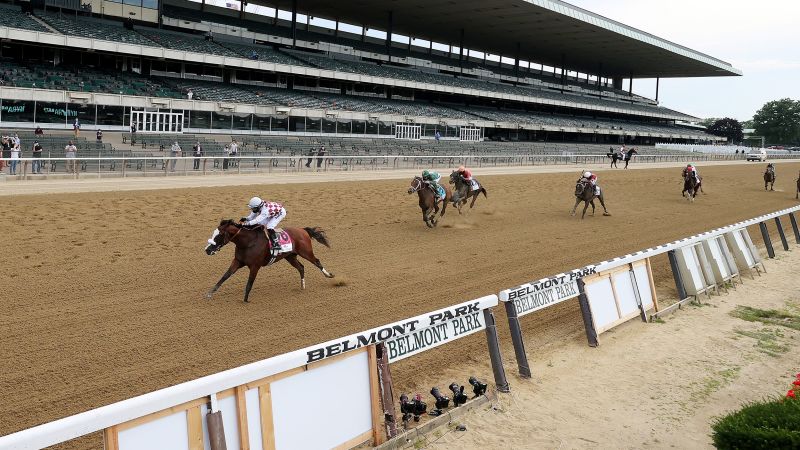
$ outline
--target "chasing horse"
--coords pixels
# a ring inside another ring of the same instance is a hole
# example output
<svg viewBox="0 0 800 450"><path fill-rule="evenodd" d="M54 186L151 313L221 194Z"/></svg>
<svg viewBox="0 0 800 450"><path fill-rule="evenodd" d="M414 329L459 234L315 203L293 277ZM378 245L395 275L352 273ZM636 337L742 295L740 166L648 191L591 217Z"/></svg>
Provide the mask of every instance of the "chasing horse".
<svg viewBox="0 0 800 450"><path fill-rule="evenodd" d="M765 190L774 191L774 183L776 179L775 166L771 163L769 163L766 168L765 172L763 176L764 180L764 184ZM769 190L767 188L769 184Z"/></svg>
<svg viewBox="0 0 800 450"><path fill-rule="evenodd" d="M438 222L444 215L446 211L447 205L451 200L452 194L449 187L439 184L441 176L436 172L425 170L422 176L416 176L411 182L410 186L407 191L409 195L417 192L419 199L419 205L422 212L423 221L430 228L437 226ZM436 218L438 212L440 218ZM439 213L441 204L441 212Z"/></svg>
<svg viewBox="0 0 800 450"><path fill-rule="evenodd" d="M460 215L463 206L471 199L470 210L474 207L477 197L482 193L486 199L488 198L486 189L472 177L472 173L462 165L456 170L451 173L449 179L449 183L454 185L455 189L452 201L454 205L458 210Z"/></svg>
<svg viewBox="0 0 800 450"><path fill-rule="evenodd" d="M576 185L574 194L576 198L575 204L571 212L571 216L575 216L578 205L582 200L584 202L584 206L581 219L584 219L588 206L592 205L592 217L595 213L595 208L594 199L598 198L604 210L604 216L610 216L605 205L602 190L596 183L597 176L587 170L578 181Z"/></svg>
<svg viewBox="0 0 800 450"><path fill-rule="evenodd" d="M796 199L800 199L800 173L796 182Z"/></svg>
<svg viewBox="0 0 800 450"><path fill-rule="evenodd" d="M702 180L693 164L689 164L686 168L683 169L682 175L684 179L684 184L682 194L682 196L686 197L688 201L693 202L698 192L702 192Z"/></svg>
<svg viewBox="0 0 800 450"><path fill-rule="evenodd" d="M224 246L232 242L235 246L234 258L229 268L217 283L207 294L207 298L211 298L224 282L240 268L245 267L249 268L249 275L244 294L244 302L249 302L248 298L253 284L261 267L268 266L284 259L297 269L300 275L301 289L305 289L304 266L298 259L299 256L311 262L328 278L333 278L334 274L328 272L313 252L312 239L330 248L329 242L323 230L317 227L274 229L281 249L275 250L262 225L251 227L236 223L232 219L222 220L208 241L205 251L207 255L214 255Z"/></svg>

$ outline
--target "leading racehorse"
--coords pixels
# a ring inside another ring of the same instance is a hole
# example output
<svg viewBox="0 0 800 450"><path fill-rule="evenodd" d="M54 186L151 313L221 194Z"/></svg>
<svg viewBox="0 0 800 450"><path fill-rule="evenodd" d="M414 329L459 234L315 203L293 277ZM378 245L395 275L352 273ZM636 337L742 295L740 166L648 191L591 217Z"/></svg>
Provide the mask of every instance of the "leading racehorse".
<svg viewBox="0 0 800 450"><path fill-rule="evenodd" d="M449 179L449 183L455 185L455 192L453 198L454 207L458 208L459 214L461 214L461 209L471 197L470 209L474 207L475 202L479 194L483 193L484 197L488 198L486 189L482 185L478 184L478 189L473 190L471 182L464 179L462 175L457 171L453 171L450 175Z"/></svg>
<svg viewBox="0 0 800 450"><path fill-rule="evenodd" d="M684 171L684 185L682 193L682 196L686 197L688 201L693 202L698 192L702 192L702 177L698 176L695 178L690 171Z"/></svg>
<svg viewBox="0 0 800 450"><path fill-rule="evenodd" d="M269 243L262 226L251 227L245 227L229 219L221 221L219 226L214 232L205 249L207 255L214 255L225 245L232 242L236 247L233 261L229 268L217 283L207 294L207 298L211 298L224 282L240 268L246 266L249 270L249 275L244 294L244 302L248 302L248 297L254 281L260 268L274 263L284 258L299 272L301 280L301 288L305 289L304 268L297 255L313 263L328 278L334 278L333 274L327 271L313 253L311 238L330 248L330 245L324 231L317 227L295 228L287 228L283 230L291 238L293 245L292 251L271 256L269 247Z"/></svg>
<svg viewBox="0 0 800 450"><path fill-rule="evenodd" d="M448 186L440 185L444 191L445 195L444 199L437 201L433 188L429 183L425 182L421 176L416 176L411 182L411 184L407 192L410 194L417 193L419 198L419 205L422 211L423 220L430 229L434 227L438 224L438 220L435 215L439 212L439 202L443 202L439 218L443 217L446 211L447 205L451 200L452 194Z"/></svg>
<svg viewBox="0 0 800 450"><path fill-rule="evenodd" d="M570 215L574 216L578 205L582 200L585 203L581 218L584 219L588 206L592 205L592 217L595 213L595 208L594 199L598 198L604 210L604 216L610 216L606 208L604 201L602 190L600 191L599 195L596 195L594 187L590 182L584 181L578 181L576 185L575 192L576 202Z"/></svg>
<svg viewBox="0 0 800 450"><path fill-rule="evenodd" d="M768 190L767 187L769 184L769 190L774 192L774 183L776 179L776 175L773 167L767 167L767 168L763 176L765 184L765 191Z"/></svg>

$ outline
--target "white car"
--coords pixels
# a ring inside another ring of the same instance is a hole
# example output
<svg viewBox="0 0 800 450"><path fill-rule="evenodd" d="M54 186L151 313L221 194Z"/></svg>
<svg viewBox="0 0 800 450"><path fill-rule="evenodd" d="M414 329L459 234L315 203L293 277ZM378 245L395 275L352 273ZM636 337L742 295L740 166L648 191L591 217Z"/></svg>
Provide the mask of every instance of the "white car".
<svg viewBox="0 0 800 450"><path fill-rule="evenodd" d="M762 161L760 162L766 161L767 157L767 154L765 149L761 149L759 150L755 150L748 153L746 159L748 161Z"/></svg>

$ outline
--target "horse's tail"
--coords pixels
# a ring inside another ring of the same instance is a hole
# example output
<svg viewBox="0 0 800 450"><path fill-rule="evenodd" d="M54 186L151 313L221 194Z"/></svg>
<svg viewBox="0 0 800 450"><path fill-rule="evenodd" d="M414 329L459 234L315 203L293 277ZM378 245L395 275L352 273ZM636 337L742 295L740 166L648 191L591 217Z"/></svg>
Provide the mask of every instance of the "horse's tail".
<svg viewBox="0 0 800 450"><path fill-rule="evenodd" d="M317 241L325 246L330 248L330 244L324 230L318 227L304 227L303 229L307 232L310 237Z"/></svg>
<svg viewBox="0 0 800 450"><path fill-rule="evenodd" d="M488 198L486 189L483 187L481 187L481 191L486 199L487 198Z"/></svg>

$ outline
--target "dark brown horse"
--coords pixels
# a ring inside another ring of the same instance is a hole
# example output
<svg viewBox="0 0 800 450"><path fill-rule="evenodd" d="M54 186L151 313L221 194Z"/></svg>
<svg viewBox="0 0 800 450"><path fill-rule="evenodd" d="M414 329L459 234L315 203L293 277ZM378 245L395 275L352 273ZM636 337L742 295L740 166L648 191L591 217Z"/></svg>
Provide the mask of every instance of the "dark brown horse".
<svg viewBox="0 0 800 450"><path fill-rule="evenodd" d="M605 205L602 190L601 190L599 195L596 195L594 187L591 183L584 181L578 181L576 185L575 192L576 202L570 215L574 216L578 205L582 200L585 203L582 214L582 220L585 216L585 214L589 205L592 205L592 217L595 213L595 208L594 199L598 198L604 210L604 216L610 216Z"/></svg>
<svg viewBox="0 0 800 450"><path fill-rule="evenodd" d="M240 268L246 266L249 270L249 275L244 294L244 302L248 302L248 297L254 281L260 268L285 259L298 270L301 280L301 288L305 289L304 267L297 257L299 256L309 261L319 268L327 278L334 278L333 274L327 271L313 253L311 238L330 248L330 246L324 231L317 227L295 228L285 228L284 230L292 239L294 246L292 252L282 253L275 257L270 256L268 240L262 226L252 227L245 227L229 219L222 221L209 240L205 250L208 255L214 255L226 244L233 242L236 248L233 260L229 268L217 283L207 294L207 298L211 298L224 282Z"/></svg>
<svg viewBox="0 0 800 450"><path fill-rule="evenodd" d="M459 214L461 214L461 209L471 197L470 209L473 208L476 200L481 192L485 198L488 198L486 189L481 185L479 185L479 189L473 191L471 182L464 179L462 175L457 171L453 171L450 175L449 179L449 183L455 185L455 192L453 199L454 207L458 208Z"/></svg>
<svg viewBox="0 0 800 450"><path fill-rule="evenodd" d="M767 187L769 184L769 190L774 192L774 183L776 179L776 175L773 167L769 166L766 170L764 174L765 190L768 190Z"/></svg>
<svg viewBox="0 0 800 450"><path fill-rule="evenodd" d="M435 227L438 223L436 215L439 211L439 203L435 199L435 195L433 187L421 177L419 175L413 179L407 192L410 194L417 193L419 198L419 205L422 211L423 220L429 228ZM445 199L438 199L442 204L440 218L444 216L448 203L451 201L452 193L448 186L442 184L445 194Z"/></svg>
<svg viewBox="0 0 800 450"><path fill-rule="evenodd" d="M691 172L684 170L684 185L682 193L682 196L686 197L688 201L693 202L698 192L702 192L702 177L698 176L696 177L691 174Z"/></svg>

